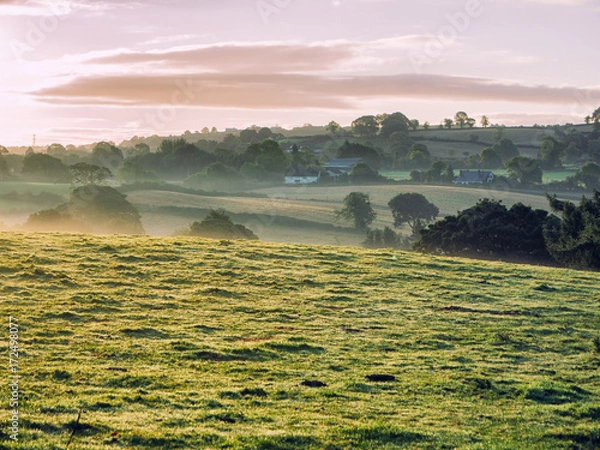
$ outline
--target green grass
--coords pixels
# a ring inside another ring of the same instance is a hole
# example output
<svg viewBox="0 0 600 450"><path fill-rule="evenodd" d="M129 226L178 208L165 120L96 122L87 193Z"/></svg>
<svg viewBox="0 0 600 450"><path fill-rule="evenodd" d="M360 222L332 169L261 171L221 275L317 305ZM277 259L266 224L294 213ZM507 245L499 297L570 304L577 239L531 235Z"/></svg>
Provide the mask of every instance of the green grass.
<svg viewBox="0 0 600 450"><path fill-rule="evenodd" d="M452 449L591 449L600 446L600 352L599 274L549 268L434 257L398 252L326 247L196 240L191 238L107 237L2 233L0 240L1 315L20 319L21 441L9 444L3 425L0 448L37 450L64 449L72 430L77 428L70 449ZM375 383L366 377L373 374L392 375L396 381ZM304 386L309 379L327 384L322 387Z"/></svg>

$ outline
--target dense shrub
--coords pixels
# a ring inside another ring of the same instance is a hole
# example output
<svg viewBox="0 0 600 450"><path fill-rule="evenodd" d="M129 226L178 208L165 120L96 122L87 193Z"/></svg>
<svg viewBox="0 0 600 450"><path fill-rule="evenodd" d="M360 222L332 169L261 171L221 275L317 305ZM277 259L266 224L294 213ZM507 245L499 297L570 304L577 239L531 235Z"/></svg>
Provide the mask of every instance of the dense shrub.
<svg viewBox="0 0 600 450"><path fill-rule="evenodd" d="M258 237L251 230L240 224L234 224L230 217L222 210L211 210L209 214L200 222L194 222L183 234L214 239L235 239L258 240Z"/></svg>

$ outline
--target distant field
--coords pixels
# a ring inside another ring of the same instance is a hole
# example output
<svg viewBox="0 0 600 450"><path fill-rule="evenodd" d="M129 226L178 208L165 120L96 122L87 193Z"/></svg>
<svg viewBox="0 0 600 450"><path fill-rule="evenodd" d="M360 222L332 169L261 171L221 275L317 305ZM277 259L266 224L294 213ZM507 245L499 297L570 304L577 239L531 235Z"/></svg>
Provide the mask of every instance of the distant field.
<svg viewBox="0 0 600 450"><path fill-rule="evenodd" d="M501 200L508 206L518 202L538 208L549 210L548 202L542 194L527 194L476 188L445 186L401 185L381 185L377 186L341 186L313 187L284 186L254 191L270 198L237 197L233 196L219 197L158 191L136 191L128 193L128 199L141 209L145 230L152 235L171 235L176 230L187 226L194 220L200 220L212 208L221 208L231 213L243 216L238 221L257 233L264 241L327 245L360 245L365 237L348 230L352 223L336 220L335 211L342 207L343 200L350 192L357 191L368 193L378 216L372 226L378 228L393 226L393 219L387 203L396 195L403 192L420 192L440 208L440 216L450 215L474 205L482 198L491 198ZM346 227L346 229L324 230L319 228L319 224ZM401 229L402 233L409 233L408 229Z"/></svg>
<svg viewBox="0 0 600 450"><path fill-rule="evenodd" d="M210 241L187 238L107 237L2 233L1 252L11 256L0 263L1 313L6 320L4 352L8 365L8 316L15 317L19 325L20 441L8 444L8 396L4 405L1 449L48 450L71 450L145 449L308 449L457 449L461 450L516 449L556 450L591 449L600 447L600 313L598 309L600 274L547 268L424 256L409 253L342 248Z"/></svg>
<svg viewBox="0 0 600 450"><path fill-rule="evenodd" d="M280 197L290 200L307 200L330 203L342 202L346 195L354 191L364 192L369 194L373 203L381 210L386 210L392 220L387 205L390 199L399 193L406 192L416 192L425 195L428 199L439 207L441 216L454 214L458 211L474 205L480 198L491 198L501 200L508 206L518 202L538 208L548 209L548 203L545 197L539 194L526 194L488 189L483 187L430 186L420 185L388 185L362 186L347 186L313 187L286 187L263 189L256 191L276 198Z"/></svg>
<svg viewBox="0 0 600 450"><path fill-rule="evenodd" d="M559 171L545 171L543 175L543 183L547 183L553 181L564 181L566 178L575 174L575 170L563 170ZM405 180L410 180L410 171L381 170L379 173L384 176L391 179L400 181ZM506 176L508 171L501 169L481 169L484 170L491 170L496 176ZM457 175L460 169L455 169Z"/></svg>
<svg viewBox="0 0 600 450"><path fill-rule="evenodd" d="M341 209L345 196L354 191L369 193L378 216L372 226L378 228L394 225L387 202L400 192L420 192L440 208L441 216L450 215L474 205L481 197L502 200L507 207L519 201L537 208L548 209L548 202L542 194L527 194L493 190L481 187L470 187L408 185L348 186L283 186L252 191L268 197L259 198L229 195L223 197L153 190L143 190L127 192L128 199L139 208L146 233L157 236L167 236L190 225L194 220L200 220L212 209L225 209L239 222L256 232L263 241L326 245L361 245L364 236L353 231L351 222L336 219L335 211ZM0 222L11 228L24 223L31 213L54 206L62 201L49 205L0 200ZM48 192L68 196L69 185L14 183L0 184L0 194L13 191L37 193ZM386 175L401 178L408 172L385 172ZM566 176L567 172L548 174L548 176L557 178ZM409 233L408 229L401 229L402 233Z"/></svg>

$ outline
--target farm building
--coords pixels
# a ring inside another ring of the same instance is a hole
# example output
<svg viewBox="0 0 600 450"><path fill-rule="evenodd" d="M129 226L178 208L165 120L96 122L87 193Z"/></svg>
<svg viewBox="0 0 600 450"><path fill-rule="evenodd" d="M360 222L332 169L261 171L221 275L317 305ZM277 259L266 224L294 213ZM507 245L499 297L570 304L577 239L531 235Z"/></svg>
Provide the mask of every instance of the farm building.
<svg viewBox="0 0 600 450"><path fill-rule="evenodd" d="M338 177L343 174L349 174L357 164L365 162L364 158L337 158L330 161L325 165L324 170L329 173L330 176L334 177Z"/></svg>
<svg viewBox="0 0 600 450"><path fill-rule="evenodd" d="M285 184L292 185L297 185L302 184L302 185L315 183L319 180L320 174L319 172L312 170L301 169L297 170L289 170L285 177Z"/></svg>
<svg viewBox="0 0 600 450"><path fill-rule="evenodd" d="M493 173L488 171L483 171L479 170L477 171L461 170L458 176L453 183L457 185L488 184L493 182L495 177Z"/></svg>

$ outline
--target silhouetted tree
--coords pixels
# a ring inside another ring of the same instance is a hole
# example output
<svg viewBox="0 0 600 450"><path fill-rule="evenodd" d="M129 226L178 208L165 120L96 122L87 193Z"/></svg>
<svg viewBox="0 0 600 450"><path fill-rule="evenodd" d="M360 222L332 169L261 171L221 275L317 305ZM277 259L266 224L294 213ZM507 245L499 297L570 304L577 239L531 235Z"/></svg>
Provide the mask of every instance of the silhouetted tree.
<svg viewBox="0 0 600 450"><path fill-rule="evenodd" d="M530 186L542 183L543 172L541 168L538 160L525 157L519 156L513 158L506 162L505 166L509 178L525 187L530 187Z"/></svg>
<svg viewBox="0 0 600 450"><path fill-rule="evenodd" d="M335 212L336 216L345 220L353 221L356 229L364 232L375 219L377 215L373 209L371 204L369 195L358 192L352 192L345 197L344 202L344 207L340 210Z"/></svg>
<svg viewBox="0 0 600 450"><path fill-rule="evenodd" d="M71 179L71 184L76 185L101 184L113 175L108 168L82 162L75 164L68 167Z"/></svg>
<svg viewBox="0 0 600 450"><path fill-rule="evenodd" d="M396 228L400 227L404 224L408 224L415 236L424 224L433 220L439 215L439 209L433 204L428 201L422 194L416 193L401 193L389 201L388 205L391 209L394 220L394 225Z"/></svg>
<svg viewBox="0 0 600 450"><path fill-rule="evenodd" d="M456 216L449 216L421 231L419 241L413 246L416 250L433 253L485 258L504 258L513 260L550 262L551 258L546 249L544 229L549 219L548 212L541 210L534 210L530 207L518 203L508 209L498 201L482 199L475 206L459 212Z"/></svg>
<svg viewBox="0 0 600 450"><path fill-rule="evenodd" d="M353 133L361 137L372 137L378 134L379 128L379 124L375 116L371 115L367 115L358 118L352 122L351 126Z"/></svg>
<svg viewBox="0 0 600 450"><path fill-rule="evenodd" d="M600 192L594 191L593 197L589 199L583 197L578 206L565 200L561 201L555 197L548 197L552 210L562 216L560 222L546 227L545 235L548 251L561 264L574 268L600 270Z"/></svg>
<svg viewBox="0 0 600 450"><path fill-rule="evenodd" d="M258 237L254 233L243 225L234 223L224 210L211 210L207 216L200 222L193 222L189 229L189 234L193 236L198 236L213 239L258 240Z"/></svg>

